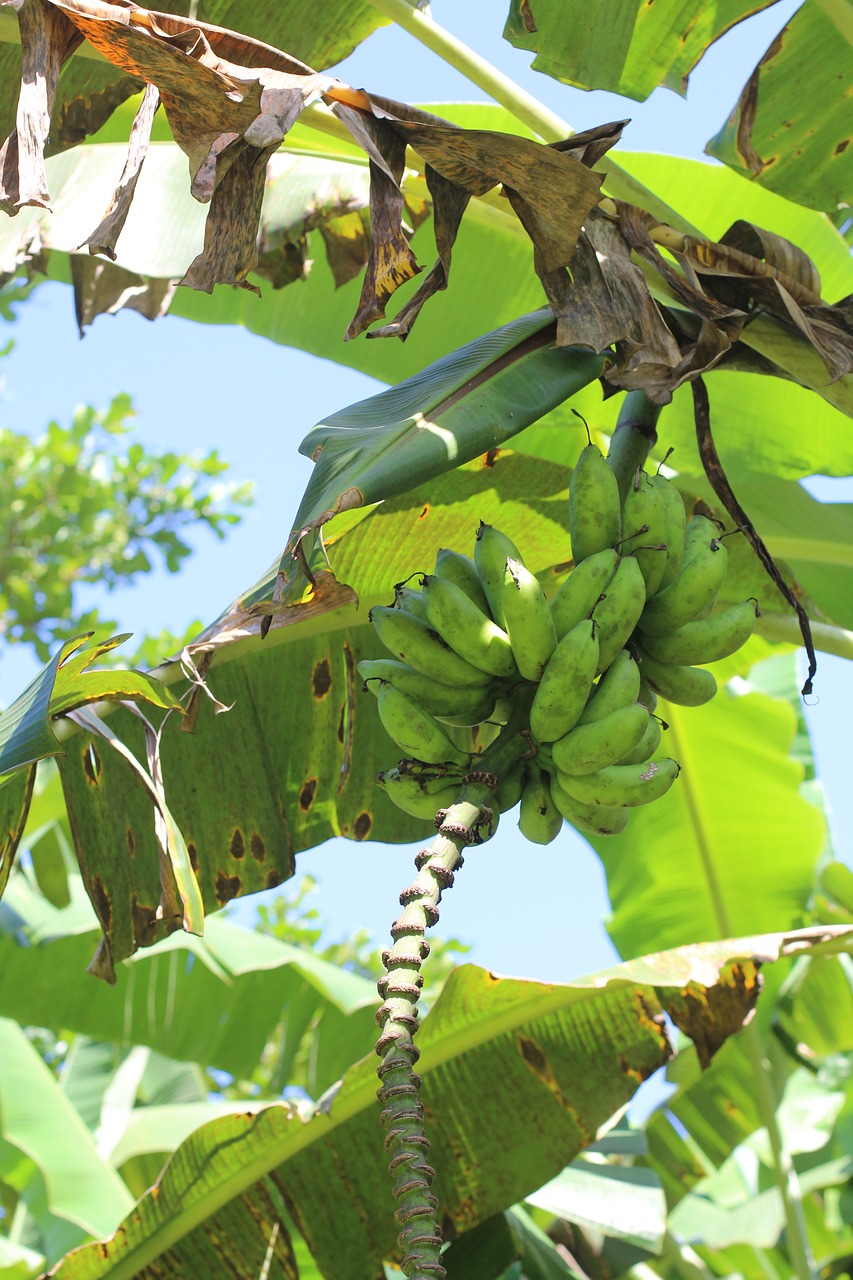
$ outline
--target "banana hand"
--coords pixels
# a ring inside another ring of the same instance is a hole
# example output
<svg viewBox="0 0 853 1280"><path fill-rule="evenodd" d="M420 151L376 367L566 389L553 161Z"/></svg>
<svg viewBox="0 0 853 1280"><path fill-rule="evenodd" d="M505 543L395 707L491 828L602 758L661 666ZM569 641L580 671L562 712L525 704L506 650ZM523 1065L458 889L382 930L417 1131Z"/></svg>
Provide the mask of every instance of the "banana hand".
<svg viewBox="0 0 853 1280"><path fill-rule="evenodd" d="M530 729L537 742L554 742L572 729L584 710L598 663L599 648L596 625L586 618L560 641L549 660L535 693L530 713Z"/></svg>
<svg viewBox="0 0 853 1280"><path fill-rule="evenodd" d="M748 600L706 618L689 622L673 632L661 636L643 635L643 649L653 657L663 663L683 665L703 665L726 658L742 647L752 634L759 611L756 602Z"/></svg>
<svg viewBox="0 0 853 1280"><path fill-rule="evenodd" d="M570 483L569 520L572 556L576 565L595 553L616 546L621 538L621 505L616 478L597 446L591 443L583 449L573 472Z"/></svg>
<svg viewBox="0 0 853 1280"><path fill-rule="evenodd" d="M612 663L632 634L646 606L646 590L643 576L635 556L629 555L623 557L603 597L594 609L592 616L598 626L599 650L598 671L605 671Z"/></svg>
<svg viewBox="0 0 853 1280"><path fill-rule="evenodd" d="M585 558L581 564L575 566L551 603L551 610L558 641L570 632L583 618L588 618L616 572L620 557L615 549L610 548Z"/></svg>
<svg viewBox="0 0 853 1280"><path fill-rule="evenodd" d="M620 834L626 827L630 811L624 807L611 807L584 803L571 796L560 784L560 774L551 778L551 794L553 802L559 813L582 834L595 837Z"/></svg>
<svg viewBox="0 0 853 1280"><path fill-rule="evenodd" d="M553 745L551 750L554 764L561 773L581 775L594 773L610 765L620 763L627 754L635 749L645 734L649 721L649 712L640 703L633 703L589 724L576 727Z"/></svg>
<svg viewBox="0 0 853 1280"><path fill-rule="evenodd" d="M695 553L685 559L679 574L671 584L648 601L642 613L639 625L642 632L655 637L675 631L700 616L704 610L712 606L722 586L727 570L727 551L724 544L715 538L696 548Z"/></svg>
<svg viewBox="0 0 853 1280"><path fill-rule="evenodd" d="M502 615L518 670L525 679L535 681L540 680L556 647L556 632L547 600L536 578L519 560L508 558L505 564L501 597Z"/></svg>
<svg viewBox="0 0 853 1280"><path fill-rule="evenodd" d="M629 652L623 648L592 689L585 708L577 722L582 725L594 722L615 711L628 706L638 700L641 682L640 669Z"/></svg>
<svg viewBox="0 0 853 1280"><path fill-rule="evenodd" d="M468 663L453 650L430 625L403 610L384 606L373 606L368 615L383 644L403 662L443 684L461 688L486 685L492 681L491 676Z"/></svg>
<svg viewBox="0 0 853 1280"><path fill-rule="evenodd" d="M643 647L639 647L638 652L642 665L643 680L667 701L684 706L700 706L712 700L717 690L716 680L712 673L699 667L662 663L650 655Z"/></svg>
<svg viewBox="0 0 853 1280"><path fill-rule="evenodd" d="M650 760L659 748L662 736L662 723L656 716L649 714L647 727L641 739L634 749L629 752L617 762L626 765L633 764L640 764Z"/></svg>
<svg viewBox="0 0 853 1280"><path fill-rule="evenodd" d="M412 816L426 820L433 819L438 810L448 808L457 800L461 784L461 773L455 779L447 770L435 771L424 769L414 772L402 771L398 768L393 768L377 775L377 781L395 805Z"/></svg>
<svg viewBox="0 0 853 1280"><path fill-rule="evenodd" d="M677 488L662 475L658 474L649 478L649 483L658 494L664 510L666 530L664 541L667 548L664 559L664 566L657 590L669 585L679 573L684 557L686 516L683 501ZM649 596L655 593L648 591Z"/></svg>
<svg viewBox="0 0 853 1280"><path fill-rule="evenodd" d="M490 718L496 703L495 685L487 685L462 688L444 685L404 663L389 658L359 661L357 669L367 689L378 695L380 679L389 682L421 704L428 711L439 718L451 717L469 725L478 724Z"/></svg>
<svg viewBox="0 0 853 1280"><path fill-rule="evenodd" d="M503 593L504 569L508 558L523 562L520 553L511 540L496 528L481 521L477 531L474 553L474 562L483 591L487 599L492 618L500 627L505 627L502 599Z"/></svg>
<svg viewBox="0 0 853 1280"><path fill-rule="evenodd" d="M622 520L624 535L620 549L623 555L634 554L645 582L645 593L649 598L658 590L667 562L667 539L669 532L667 512L661 490L644 471L637 469L623 507Z"/></svg>
<svg viewBox="0 0 853 1280"><path fill-rule="evenodd" d="M527 771L527 777L521 797L518 825L521 834L531 842L542 845L550 844L558 835L562 827L562 817L555 805L551 796L550 782L547 774L534 763Z"/></svg>
<svg viewBox="0 0 853 1280"><path fill-rule="evenodd" d="M450 581L435 575L429 575L422 578L423 595L429 622L452 649L473 666L496 677L509 679L518 678L518 671L508 635L477 607L463 590Z"/></svg>
<svg viewBox="0 0 853 1280"><path fill-rule="evenodd" d="M407 756L422 762L437 764L445 762L465 766L471 757L455 745L443 726L422 706L388 682L380 682L378 697L378 708L381 721L388 734Z"/></svg>
<svg viewBox="0 0 853 1280"><path fill-rule="evenodd" d="M635 765L612 765L592 774L582 775L559 774L559 785L573 798L587 804L611 807L634 807L658 800L668 791L680 772L680 766L672 758Z"/></svg>
<svg viewBox="0 0 853 1280"><path fill-rule="evenodd" d="M486 616L490 616L489 604L482 587L475 563L469 556L441 547L436 556L434 574L458 586Z"/></svg>

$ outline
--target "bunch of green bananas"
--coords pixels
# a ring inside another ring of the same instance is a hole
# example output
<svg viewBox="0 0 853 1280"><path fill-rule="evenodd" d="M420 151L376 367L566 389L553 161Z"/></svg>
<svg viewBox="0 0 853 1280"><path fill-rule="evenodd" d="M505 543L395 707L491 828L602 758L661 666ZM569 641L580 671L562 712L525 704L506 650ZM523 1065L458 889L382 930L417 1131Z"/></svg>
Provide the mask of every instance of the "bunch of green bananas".
<svg viewBox="0 0 853 1280"><path fill-rule="evenodd" d="M427 819L453 803L481 745L500 732L517 691L535 686L529 713L530 752L499 780L495 807L500 813L520 805L519 828L531 842L550 843L566 819L586 835L616 834L624 829L630 808L662 798L680 772L676 760L658 757L663 723L654 715L657 692L670 701L694 707L714 696L716 681L702 666L733 653L751 635L758 607L750 600L715 614L711 612L725 577L727 553L714 522L699 514L687 523L680 493L662 476L637 472L623 505L613 470L596 446L591 443L583 450L570 482L569 520L574 568L551 603L510 538L481 521L472 558L446 549L439 550L433 572L419 576L419 587L398 586L393 606L372 608L370 619L393 658L359 662L364 685L377 695L381 723L408 758L378 776L389 797L406 812Z"/></svg>

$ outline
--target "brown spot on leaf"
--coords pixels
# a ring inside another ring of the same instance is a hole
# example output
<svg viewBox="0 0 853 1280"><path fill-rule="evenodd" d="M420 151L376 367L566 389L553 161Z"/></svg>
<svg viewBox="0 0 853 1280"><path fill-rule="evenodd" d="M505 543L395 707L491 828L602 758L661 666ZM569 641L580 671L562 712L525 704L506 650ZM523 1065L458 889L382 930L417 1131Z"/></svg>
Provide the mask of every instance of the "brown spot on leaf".
<svg viewBox="0 0 853 1280"><path fill-rule="evenodd" d="M242 832L239 827L235 827L232 836L230 844L230 853L233 858L239 860L245 856L245 844Z"/></svg>
<svg viewBox="0 0 853 1280"><path fill-rule="evenodd" d="M530 0L521 0L520 14L525 31L531 34L537 32L538 28L531 10L530 4Z"/></svg>
<svg viewBox="0 0 853 1280"><path fill-rule="evenodd" d="M342 704L341 709L337 733L338 741L343 745L345 738L346 712L346 704Z"/></svg>
<svg viewBox="0 0 853 1280"><path fill-rule="evenodd" d="M315 665L312 674L312 680L313 694L315 699L320 700L325 697L331 687L332 682L330 664L328 659L324 658Z"/></svg>
<svg viewBox="0 0 853 1280"><path fill-rule="evenodd" d="M199 863L196 845L190 840L187 845L188 854L192 870L197 873L199 869Z"/></svg>
<svg viewBox="0 0 853 1280"><path fill-rule="evenodd" d="M250 838L250 850L252 855L257 861L262 863L265 860L266 854L264 842L260 834L254 831Z"/></svg>
<svg viewBox="0 0 853 1280"><path fill-rule="evenodd" d="M487 451L483 456L482 464L484 468L490 469L494 466L501 453L501 449L496 447Z"/></svg>
<svg viewBox="0 0 853 1280"><path fill-rule="evenodd" d="M428 514L430 509L430 504L426 503L423 507L418 517L418 521L424 520Z"/></svg>
<svg viewBox="0 0 853 1280"><path fill-rule="evenodd" d="M307 812L313 803L318 781L317 777L307 779L300 792L299 799L299 805L303 812Z"/></svg>
<svg viewBox="0 0 853 1280"><path fill-rule="evenodd" d="M277 887L281 882L281 876L277 870L273 869L268 872L265 881L265 886L267 889Z"/></svg>
<svg viewBox="0 0 853 1280"><path fill-rule="evenodd" d="M129 856L134 859L136 852L136 843L134 833L131 827L126 828L126 839Z"/></svg>
<svg viewBox="0 0 853 1280"><path fill-rule="evenodd" d="M223 905L240 894L242 890L242 880L238 875L229 876L220 871L217 875L215 885L215 891L218 902Z"/></svg>
<svg viewBox="0 0 853 1280"><path fill-rule="evenodd" d="M148 904L141 905L137 902L136 895L131 896L131 914L133 935L137 945L142 946L150 945L156 940L158 923L156 909Z"/></svg>
<svg viewBox="0 0 853 1280"><path fill-rule="evenodd" d="M353 829L353 833L356 840L364 840L368 835L372 827L372 817L367 811L363 811L356 817Z"/></svg>
<svg viewBox="0 0 853 1280"><path fill-rule="evenodd" d="M845 139L838 143L835 149L835 154L838 155L842 154L846 150L850 143L850 139Z"/></svg>
<svg viewBox="0 0 853 1280"><path fill-rule="evenodd" d="M95 876L89 890L97 915L105 934L109 934L112 922L112 909L111 900L100 876Z"/></svg>
<svg viewBox="0 0 853 1280"><path fill-rule="evenodd" d="M94 743L89 743L84 747L82 755L82 760L84 772L89 783L94 786L98 785L102 769L101 761Z"/></svg>

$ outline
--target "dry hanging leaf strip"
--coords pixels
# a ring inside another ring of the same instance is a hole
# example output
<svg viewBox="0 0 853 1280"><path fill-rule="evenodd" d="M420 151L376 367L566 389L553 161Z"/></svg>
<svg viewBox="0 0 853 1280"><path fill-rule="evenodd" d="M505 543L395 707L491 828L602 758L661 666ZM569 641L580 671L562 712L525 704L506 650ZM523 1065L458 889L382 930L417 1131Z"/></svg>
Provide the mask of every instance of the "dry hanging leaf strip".
<svg viewBox="0 0 853 1280"><path fill-rule="evenodd" d="M657 220L640 208L615 200L618 216L618 225L629 245L658 272L679 300L699 317L720 322L733 316L743 322L745 315L739 308L728 305L705 293L701 288L685 279L661 254L649 233L651 227L657 225Z"/></svg>
<svg viewBox="0 0 853 1280"><path fill-rule="evenodd" d="M15 128L0 148L0 208L11 216L26 205L50 209L50 198L44 165L44 151L50 128L50 121L61 67L82 42L82 37L71 22L47 0L27 0L18 10L22 55L22 73Z"/></svg>
<svg viewBox="0 0 853 1280"><path fill-rule="evenodd" d="M438 258L414 294L404 305L390 324L368 332L368 338L389 337L395 336L405 340L426 301L436 293L447 288L453 249L462 217L470 201L470 194L427 165L425 171L426 182L433 202L435 236Z"/></svg>
<svg viewBox="0 0 853 1280"><path fill-rule="evenodd" d="M369 154L371 244L359 304L345 335L347 341L357 336L378 319L384 318L386 304L399 286L421 271L402 228L404 201L400 186L405 165L406 143L386 120L364 115L359 119L351 119L356 113L345 107L340 116L355 135L360 134L368 145L364 148Z"/></svg>
<svg viewBox="0 0 853 1280"><path fill-rule="evenodd" d="M115 245L126 221L149 146L154 117L160 104L160 93L154 85L148 83L132 125L126 162L113 198L101 222L86 240L90 254L103 254L112 261L116 260Z"/></svg>
<svg viewBox="0 0 853 1280"><path fill-rule="evenodd" d="M107 262L73 253L70 257L71 280L74 292L75 315L80 336L99 314L115 314L122 309L134 310L150 320L158 319L168 312L177 284L176 280L147 278Z"/></svg>
<svg viewBox="0 0 853 1280"><path fill-rule="evenodd" d="M699 453L707 479L732 520L744 533L768 575L797 615L803 642L809 659L808 675L801 691L803 698L813 692L813 680L817 670L817 664L808 615L792 589L784 580L771 554L734 494L719 457L711 431L709 397L703 380L699 377L692 382L695 426Z"/></svg>

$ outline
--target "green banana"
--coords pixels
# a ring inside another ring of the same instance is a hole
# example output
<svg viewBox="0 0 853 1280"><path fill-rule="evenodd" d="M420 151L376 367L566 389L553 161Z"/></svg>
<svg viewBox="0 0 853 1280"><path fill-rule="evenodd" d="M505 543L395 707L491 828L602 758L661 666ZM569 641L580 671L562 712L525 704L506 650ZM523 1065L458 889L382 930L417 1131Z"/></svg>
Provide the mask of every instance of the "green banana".
<svg viewBox="0 0 853 1280"><path fill-rule="evenodd" d="M521 796L518 825L521 834L530 841L537 844L546 845L552 842L560 832L563 820L551 797L550 781L547 774L534 763L528 770Z"/></svg>
<svg viewBox="0 0 853 1280"><path fill-rule="evenodd" d="M684 562L692 559L696 552L705 548L708 543L719 538L721 529L717 522L701 513L696 513L685 526L684 549Z"/></svg>
<svg viewBox="0 0 853 1280"><path fill-rule="evenodd" d="M756 603L750 599L704 619L688 622L677 630L662 636L644 635L642 643L645 651L660 662L684 665L702 665L726 658L742 647L752 634L759 611Z"/></svg>
<svg viewBox="0 0 853 1280"><path fill-rule="evenodd" d="M423 621L428 621L425 597L421 591L402 584L396 584L395 591L394 607L409 613Z"/></svg>
<svg viewBox="0 0 853 1280"><path fill-rule="evenodd" d="M727 551L724 544L715 538L699 546L690 558L686 557L679 574L671 584L652 598L645 606L639 624L640 630L645 634L658 636L672 632L696 618L703 610L712 606L725 579L727 567Z"/></svg>
<svg viewBox="0 0 853 1280"><path fill-rule="evenodd" d="M667 549L664 558L664 566L658 588L661 589L669 585L679 573L684 557L686 515L683 501L679 492L675 485L659 473L649 478L649 483L658 494L664 510L666 529L664 540Z"/></svg>
<svg viewBox="0 0 853 1280"><path fill-rule="evenodd" d="M657 705L657 695L641 678L640 685L636 700L646 706L650 713L654 713Z"/></svg>
<svg viewBox="0 0 853 1280"><path fill-rule="evenodd" d="M422 762L437 764L446 762L465 766L471 757L455 745L445 729L423 706L388 682L382 681L379 686L378 699L379 716L388 734L407 756Z"/></svg>
<svg viewBox="0 0 853 1280"><path fill-rule="evenodd" d="M530 727L533 737L539 742L553 742L561 738L573 728L584 709L598 664L599 646L596 626L590 619L583 619L560 641L549 660L535 693L530 712Z"/></svg>
<svg viewBox="0 0 853 1280"><path fill-rule="evenodd" d="M488 684L493 678L467 662L454 651L430 625L403 610L385 606L373 606L368 615L384 645L402 661L443 684L461 688Z"/></svg>
<svg viewBox="0 0 853 1280"><path fill-rule="evenodd" d="M597 446L590 443L583 450L571 475L569 505L569 521L572 556L576 566L594 553L617 546L621 537L621 505L616 477Z"/></svg>
<svg viewBox="0 0 853 1280"><path fill-rule="evenodd" d="M617 764L609 766L595 773L583 775L559 774L559 786L575 799L587 804L611 807L634 807L658 800L669 790L681 770L675 759L666 759L634 765Z"/></svg>
<svg viewBox="0 0 853 1280"><path fill-rule="evenodd" d="M517 559L508 557L505 564L501 600L503 621L519 671L526 680L539 681L556 647L556 632L547 600L535 576Z"/></svg>
<svg viewBox="0 0 853 1280"><path fill-rule="evenodd" d="M613 711L623 708L638 700L640 690L641 678L639 667L627 650L622 650L596 684L592 688L587 704L578 721L582 725L591 723L602 718Z"/></svg>
<svg viewBox="0 0 853 1280"><path fill-rule="evenodd" d="M712 673L696 666L671 664L660 662L639 646L638 655L642 664L643 679L667 701L684 706L700 706L712 700L717 690L716 680Z"/></svg>
<svg viewBox="0 0 853 1280"><path fill-rule="evenodd" d="M641 739L634 749L621 758L617 763L629 765L643 763L651 758L659 748L662 735L662 723L656 716L649 714L647 727Z"/></svg>
<svg viewBox="0 0 853 1280"><path fill-rule="evenodd" d="M667 561L667 538L669 533L667 513L660 487L652 484L652 478L639 468L634 477L623 507L622 519L623 529L627 536L623 538L620 549L624 555L629 553L635 556L644 580L645 594L649 597L653 596L660 584Z"/></svg>
<svg viewBox="0 0 853 1280"><path fill-rule="evenodd" d="M466 724L477 724L489 718L495 706L496 696L494 685L480 685L461 688L441 684L404 663L390 659L374 659L360 661L356 667L366 687L377 695L379 690L378 680L386 680L421 704L427 711L440 718L448 717L459 718Z"/></svg>
<svg viewBox="0 0 853 1280"><path fill-rule="evenodd" d="M436 575L427 575L421 579L428 620L449 646L469 663L492 676L509 679L518 678L518 671L508 635L477 607L462 589L448 580Z"/></svg>
<svg viewBox="0 0 853 1280"><path fill-rule="evenodd" d="M505 566L508 557L521 562L521 554L510 539L494 527L481 521L477 531L474 552L474 562L483 591L486 595L493 620L500 626L505 627L502 598Z"/></svg>
<svg viewBox="0 0 853 1280"><path fill-rule="evenodd" d="M624 756L636 748L646 732L649 720L648 710L639 703L633 703L589 724L575 727L562 738L554 742L551 751L553 762L561 773L579 775L597 772L604 767L621 762Z"/></svg>
<svg viewBox="0 0 853 1280"><path fill-rule="evenodd" d="M629 639L643 613L646 602L646 589L642 573L634 554L623 556L603 597L594 609L592 616L598 626L599 650L598 670L603 671L608 668Z"/></svg>
<svg viewBox="0 0 853 1280"><path fill-rule="evenodd" d="M558 641L566 635L583 619L588 617L607 587L617 569L620 557L618 551L613 548L608 548L586 558L572 570L551 603L551 611Z"/></svg>
<svg viewBox="0 0 853 1280"><path fill-rule="evenodd" d="M457 800L461 784L461 773L455 780L447 770L437 771L424 770L414 773L393 768L377 774L377 781L395 805L412 816L428 820L433 818L438 810L448 808Z"/></svg>
<svg viewBox="0 0 853 1280"><path fill-rule="evenodd" d="M619 806L611 807L581 802L569 794L560 784L560 775L556 774L551 780L551 795L553 802L559 813L581 833L590 836L603 836L620 834L626 827L629 816L629 809Z"/></svg>
<svg viewBox="0 0 853 1280"><path fill-rule="evenodd" d="M489 603L480 581L475 563L470 557L446 548L440 548L436 556L434 574L458 586L486 616L490 615Z"/></svg>
<svg viewBox="0 0 853 1280"><path fill-rule="evenodd" d="M500 779L495 794L495 799L499 810L502 814L512 809L519 803L524 787L526 777L527 761L519 759Z"/></svg>

